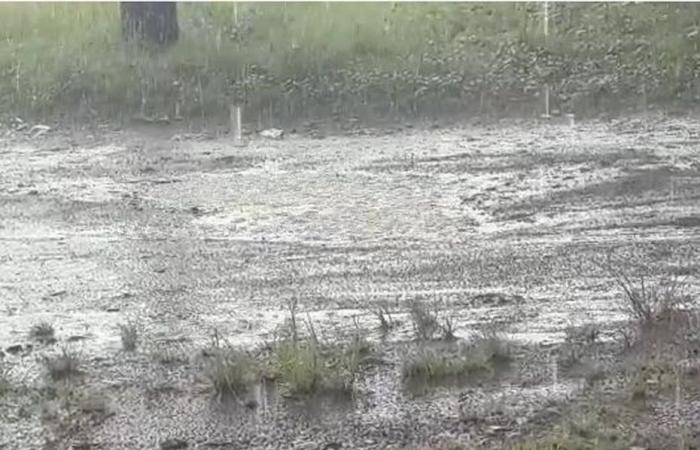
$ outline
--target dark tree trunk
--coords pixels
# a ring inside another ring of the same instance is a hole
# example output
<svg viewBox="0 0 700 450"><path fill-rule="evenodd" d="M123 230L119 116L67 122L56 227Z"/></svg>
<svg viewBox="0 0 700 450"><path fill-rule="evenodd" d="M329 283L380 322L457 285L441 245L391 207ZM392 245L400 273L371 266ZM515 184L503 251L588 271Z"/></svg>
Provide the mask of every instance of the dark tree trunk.
<svg viewBox="0 0 700 450"><path fill-rule="evenodd" d="M123 36L126 40L142 44L152 44L163 46L171 44L177 41L179 33L176 2L121 2L120 6Z"/></svg>

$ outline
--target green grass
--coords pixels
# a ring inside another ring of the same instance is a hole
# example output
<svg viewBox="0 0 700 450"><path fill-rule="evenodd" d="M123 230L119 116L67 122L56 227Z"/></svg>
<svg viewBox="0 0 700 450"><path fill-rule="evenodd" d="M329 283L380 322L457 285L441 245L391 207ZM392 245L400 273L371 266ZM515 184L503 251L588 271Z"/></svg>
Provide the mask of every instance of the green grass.
<svg viewBox="0 0 700 450"><path fill-rule="evenodd" d="M357 377L365 364L371 351L369 344L360 337L356 337L348 343L342 344L322 345L314 339L294 341L290 340L284 340L276 343L273 348L270 372L270 376L277 380L287 395L294 397L305 397L320 393L332 393L351 394Z"/></svg>
<svg viewBox="0 0 700 450"><path fill-rule="evenodd" d="M446 106L451 99L462 106L485 93L507 97L516 92L539 92L543 81L550 81L558 99L570 102L575 95L641 95L679 95L693 90L697 61L699 8L692 4L551 4L550 38L544 41L541 6L533 3L181 3L177 6L182 39L168 50L158 54L126 47L121 40L118 3L0 3L0 105L11 114L53 115L63 113L133 114L143 107L146 114L167 114L177 98L186 118L224 112L233 98L244 98L251 114L267 112L278 116L308 114L317 106L345 114L366 110L404 112Z"/></svg>

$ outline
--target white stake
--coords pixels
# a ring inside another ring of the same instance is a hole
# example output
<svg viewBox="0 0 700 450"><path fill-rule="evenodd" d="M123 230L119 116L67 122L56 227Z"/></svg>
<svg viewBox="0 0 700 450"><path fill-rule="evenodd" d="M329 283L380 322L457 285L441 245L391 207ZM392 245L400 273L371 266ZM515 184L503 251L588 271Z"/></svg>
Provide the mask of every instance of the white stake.
<svg viewBox="0 0 700 450"><path fill-rule="evenodd" d="M230 126L234 136L234 144L239 145L243 144L242 131L242 109L240 105L235 105L231 104L230 107L230 120L231 124Z"/></svg>

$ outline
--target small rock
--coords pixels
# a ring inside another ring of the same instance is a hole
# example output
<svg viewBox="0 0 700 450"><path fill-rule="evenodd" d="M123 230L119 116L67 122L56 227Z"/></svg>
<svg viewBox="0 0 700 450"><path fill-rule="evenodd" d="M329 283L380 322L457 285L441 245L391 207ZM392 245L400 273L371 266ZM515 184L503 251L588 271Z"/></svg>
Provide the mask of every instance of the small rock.
<svg viewBox="0 0 700 450"><path fill-rule="evenodd" d="M87 339L87 337L86 336L78 335L74 335L67 338L67 342L74 342L81 341Z"/></svg>
<svg viewBox="0 0 700 450"><path fill-rule="evenodd" d="M284 134L284 130L273 128L269 128L271 129L266 129L260 132L259 134L260 136L265 138L278 140L283 138Z"/></svg>
<svg viewBox="0 0 700 450"><path fill-rule="evenodd" d="M181 439L177 439L172 438L164 440L160 444L160 450L179 450L188 448L188 443Z"/></svg>
<svg viewBox="0 0 700 450"><path fill-rule="evenodd" d="M119 312L120 310L120 308L118 307L108 307L106 310L106 312Z"/></svg>
<svg viewBox="0 0 700 450"><path fill-rule="evenodd" d="M37 138L51 130L51 127L44 125L39 124L34 126L30 128L29 132L32 136L30 137L34 138Z"/></svg>
<svg viewBox="0 0 700 450"><path fill-rule="evenodd" d="M23 350L23 346L20 344L14 344L16 345L12 345L6 348L5 351L9 354L15 355L19 353Z"/></svg>

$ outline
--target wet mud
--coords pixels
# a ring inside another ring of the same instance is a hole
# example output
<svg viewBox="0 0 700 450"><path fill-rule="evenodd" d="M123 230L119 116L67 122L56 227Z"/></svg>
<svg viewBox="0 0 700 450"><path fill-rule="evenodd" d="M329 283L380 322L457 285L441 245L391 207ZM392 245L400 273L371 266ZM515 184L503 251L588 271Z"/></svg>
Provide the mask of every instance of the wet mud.
<svg viewBox="0 0 700 450"><path fill-rule="evenodd" d="M511 437L554 404L576 394L580 381L553 369L548 349L563 340L566 327L597 322L605 334L627 316L616 285L595 261L612 251L628 260L631 271L683 272L692 293L700 288L700 125L691 118L646 117L605 122L581 122L574 127L549 123L510 123L354 137L335 136L320 140L298 136L279 141L256 139L238 148L227 139L193 140L133 131L106 132L93 144L71 136L49 136L37 141L0 140L0 342L11 379L28 386L42 385L40 357L70 346L86 358L86 384L108 396L113 414L99 423L89 423L59 448L154 449L168 439L185 442L190 448L383 448L430 445L447 438L478 447L486 439ZM359 381L357 399L320 398L302 403L286 400L269 385L254 388L255 408L218 402L205 389L197 356L215 331L237 346L252 348L270 341L288 316L287 303L298 298L300 315L311 320L324 339L335 339L360 327L381 352L382 363L371 366ZM467 339L484 323L508 323L508 336L524 349L516 367L497 383L448 383L409 393L401 383L400 356L414 339L407 306L414 299L437 302L454 317L456 337ZM37 414L19 417L16 403L4 406L8 419L0 428L0 448L42 448L49 433ZM135 354L122 353L118 324L138 320L145 346ZM30 341L27 330L43 320L55 324L57 343L45 346ZM389 304L400 326L383 336L372 309ZM495 397L502 411L498 424L469 421L470 411L494 408ZM168 364L154 362L152 355L166 348L175 355Z"/></svg>

